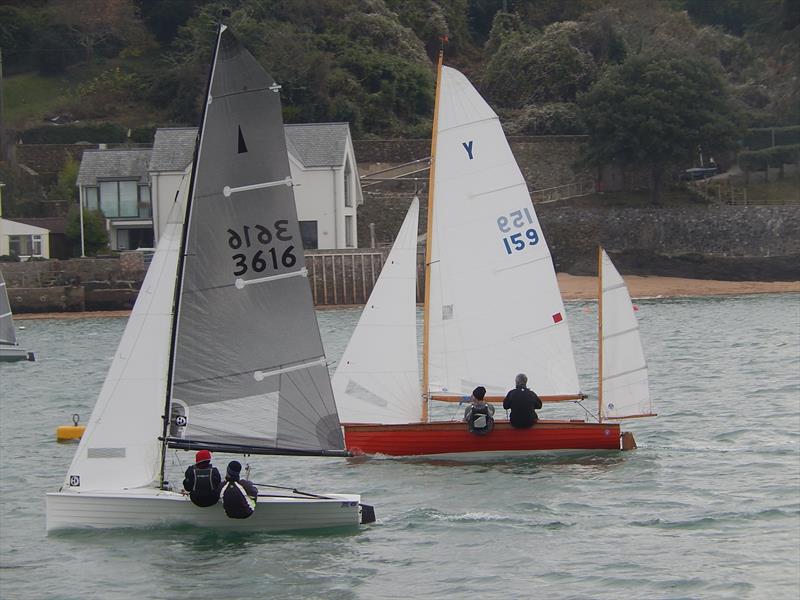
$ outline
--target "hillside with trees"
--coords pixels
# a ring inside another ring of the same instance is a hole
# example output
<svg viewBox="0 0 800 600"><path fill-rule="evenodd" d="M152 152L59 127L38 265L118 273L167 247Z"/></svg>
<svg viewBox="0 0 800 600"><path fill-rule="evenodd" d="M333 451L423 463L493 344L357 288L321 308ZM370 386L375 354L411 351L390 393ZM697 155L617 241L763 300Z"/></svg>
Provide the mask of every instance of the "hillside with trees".
<svg viewBox="0 0 800 600"><path fill-rule="evenodd" d="M383 0L30 0L0 5L0 44L3 62L6 139L34 143L59 142L149 142L156 126L196 124L216 25L222 18L281 85L286 122L349 121L355 138L428 138L434 97L434 59L445 37L446 62L464 71L491 102L510 135L591 134L586 160L598 164L605 160L634 161L650 170L655 185L668 165L691 163L699 144L718 155L734 147L746 129L800 124L800 2L794 0ZM79 123L54 127L48 119Z"/></svg>

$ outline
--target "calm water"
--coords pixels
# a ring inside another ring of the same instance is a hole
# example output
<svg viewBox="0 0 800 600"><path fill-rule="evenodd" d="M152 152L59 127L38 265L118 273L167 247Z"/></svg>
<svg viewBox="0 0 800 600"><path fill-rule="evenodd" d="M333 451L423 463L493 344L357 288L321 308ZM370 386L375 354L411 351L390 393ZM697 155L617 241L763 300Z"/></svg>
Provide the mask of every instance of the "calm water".
<svg viewBox="0 0 800 600"><path fill-rule="evenodd" d="M412 463L389 459L350 463L340 459L258 458L252 460L254 481L293 485L302 489L359 492L376 507L378 523L354 532L280 535L215 533L181 530L44 535L44 494L59 487L76 446L54 442L54 430L78 411L86 422L126 321L122 319L20 321L23 344L37 352L38 363L0 364L0 420L2 500L0 506L0 597L4 598L384 598L423 597L442 598L796 598L800 589L800 295L641 301L639 314L658 417L630 422L640 447L636 452L602 456L555 456L487 464ZM595 306L589 302L568 305L584 388L594 394ZM357 309L322 311L319 318L330 359L338 359L359 314ZM171 457L177 470L188 458L182 454ZM460 409L445 407L439 414L455 416ZM556 408L547 406L544 415L557 416Z"/></svg>

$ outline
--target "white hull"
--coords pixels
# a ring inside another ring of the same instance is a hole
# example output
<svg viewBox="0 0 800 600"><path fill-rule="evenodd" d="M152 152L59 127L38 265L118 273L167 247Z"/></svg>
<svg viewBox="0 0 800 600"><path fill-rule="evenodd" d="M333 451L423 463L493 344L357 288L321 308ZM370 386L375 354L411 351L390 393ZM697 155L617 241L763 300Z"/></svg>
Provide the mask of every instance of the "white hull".
<svg viewBox="0 0 800 600"><path fill-rule="evenodd" d="M28 360L29 358L28 352L23 349L16 346L4 346L0 345L0 362L7 362Z"/></svg>
<svg viewBox="0 0 800 600"><path fill-rule="evenodd" d="M338 527L355 527L360 524L360 495L340 494L325 494L326 498L317 498L278 492L258 498L256 511L248 519L232 519L227 517L220 502L215 506L203 508L195 506L188 497L175 492L152 489L141 489L110 492L62 492L48 493L46 499L46 528L48 533L59 530L70 529L152 528L185 526L254 532L271 532Z"/></svg>

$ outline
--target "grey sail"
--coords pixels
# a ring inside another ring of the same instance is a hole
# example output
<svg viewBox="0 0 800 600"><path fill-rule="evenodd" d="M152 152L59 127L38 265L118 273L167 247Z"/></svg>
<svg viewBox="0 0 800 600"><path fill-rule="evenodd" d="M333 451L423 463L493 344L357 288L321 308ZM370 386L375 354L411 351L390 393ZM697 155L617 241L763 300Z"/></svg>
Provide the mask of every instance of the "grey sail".
<svg viewBox="0 0 800 600"><path fill-rule="evenodd" d="M7 288L1 271L0 273L0 345L16 345L17 343L10 304L8 297Z"/></svg>
<svg viewBox="0 0 800 600"><path fill-rule="evenodd" d="M181 282L178 290L170 394L168 444L173 447L218 449L256 453L337 453L345 450L307 276L285 143L278 86L224 26L218 39L193 175L193 190L187 214Z"/></svg>

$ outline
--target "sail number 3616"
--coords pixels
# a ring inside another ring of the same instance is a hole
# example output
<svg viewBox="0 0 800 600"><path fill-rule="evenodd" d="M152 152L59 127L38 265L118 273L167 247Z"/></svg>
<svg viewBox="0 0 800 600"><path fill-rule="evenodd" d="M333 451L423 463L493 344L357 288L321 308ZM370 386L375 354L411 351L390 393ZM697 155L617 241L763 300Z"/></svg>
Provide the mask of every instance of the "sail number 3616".
<svg viewBox="0 0 800 600"><path fill-rule="evenodd" d="M265 226L258 224L252 226L246 225L242 227L240 232L234 229L228 229L228 245L233 250L245 250L257 245L269 246L276 241L287 242L292 241L293 236L288 232L288 220L276 220L272 230ZM292 268L297 261L293 245L288 245L281 254L273 247L258 249L250 258L243 252L232 255L236 269L233 273L234 276L242 276L251 270L257 273L261 273L269 267L276 271L279 267Z"/></svg>
<svg viewBox="0 0 800 600"><path fill-rule="evenodd" d="M533 226L523 230L526 226L533 224L533 219L528 208L523 208L497 218L497 225L502 233L510 233L513 229L518 231L502 238L505 250L509 255L515 252L522 251L529 246L537 245L539 241L539 234Z"/></svg>

